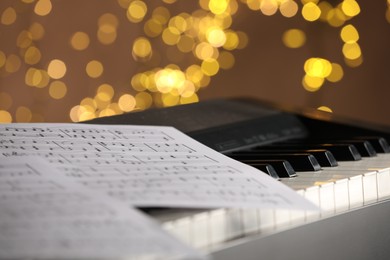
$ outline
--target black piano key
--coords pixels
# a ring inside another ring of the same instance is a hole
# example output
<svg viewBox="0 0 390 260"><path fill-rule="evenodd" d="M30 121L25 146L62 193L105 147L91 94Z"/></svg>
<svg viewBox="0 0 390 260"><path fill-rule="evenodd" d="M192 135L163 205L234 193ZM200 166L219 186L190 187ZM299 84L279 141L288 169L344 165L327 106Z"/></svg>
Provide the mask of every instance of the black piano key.
<svg viewBox="0 0 390 260"><path fill-rule="evenodd" d="M266 154L247 152L234 152L227 155L233 158L239 160L247 160L254 159L265 160L269 159L274 160L276 159L281 160L287 160L291 164L295 171L317 171L321 170L321 167L316 159L313 155L305 153L287 154Z"/></svg>
<svg viewBox="0 0 390 260"><path fill-rule="evenodd" d="M253 150L260 153L307 153L312 154L316 158L319 163L321 167L333 167L338 166L338 164L335 158L331 152L325 149L283 149L276 147L272 147L272 146L267 148L259 147L254 148Z"/></svg>
<svg viewBox="0 0 390 260"><path fill-rule="evenodd" d="M240 160L241 162L249 165L258 164L270 164L276 171L277 175L281 178L287 178L296 177L297 175L295 171L289 162L285 160L255 160L251 159L253 160Z"/></svg>
<svg viewBox="0 0 390 260"><path fill-rule="evenodd" d="M283 149L325 149L330 151L333 155L337 161L356 161L361 160L361 156L357 149L354 145L338 144L312 144L292 142L288 142L284 143L276 143L271 146L270 147L283 147ZM263 146L265 147L269 147L270 146Z"/></svg>
<svg viewBox="0 0 390 260"><path fill-rule="evenodd" d="M304 141L306 142L304 143L325 144L329 144L327 143L334 144L345 144L354 145L357 149L361 156L366 157L373 157L377 155L375 150L374 148L369 141L363 140L355 140L347 139L349 140L343 139L309 139Z"/></svg>
<svg viewBox="0 0 390 260"><path fill-rule="evenodd" d="M386 139L382 137L376 136L356 136L358 137L353 137L354 139L365 140L369 141L372 145L377 153L390 153L390 146Z"/></svg>
<svg viewBox="0 0 390 260"><path fill-rule="evenodd" d="M278 179L280 178L277 172L274 167L270 164L264 163L246 163L249 165L264 172L272 177L276 179Z"/></svg>

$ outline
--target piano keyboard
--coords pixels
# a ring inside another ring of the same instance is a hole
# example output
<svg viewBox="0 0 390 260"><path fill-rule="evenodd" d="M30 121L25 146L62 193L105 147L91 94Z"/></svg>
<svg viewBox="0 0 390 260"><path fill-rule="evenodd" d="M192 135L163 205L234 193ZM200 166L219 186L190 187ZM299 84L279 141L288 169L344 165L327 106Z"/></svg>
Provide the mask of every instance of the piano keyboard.
<svg viewBox="0 0 390 260"><path fill-rule="evenodd" d="M253 236L262 236L271 234L319 220L382 201L390 199L390 154L379 154L375 157L367 158L353 162L339 162L339 167L325 168L319 171L299 172L297 177L289 178L281 178L280 181L295 190L300 194L321 208L321 212L310 212L286 210L240 209L219 209L200 211L160 212L154 215L162 224L164 228L182 240L195 247L210 253L224 246L233 240Z"/></svg>
<svg viewBox="0 0 390 260"><path fill-rule="evenodd" d="M241 247L257 253L256 248L261 248L261 243L266 244L261 238L282 234L287 230L307 226L311 223L319 223L323 220L333 220L355 211L360 210L389 201L390 197L390 156L388 144L381 151L381 139L365 137L370 143L368 148L355 140L348 144L336 141L333 148L326 145L319 146L313 143L313 138L324 138L329 133L350 138L350 134L363 136L383 134L388 140L390 131L379 131L341 124L337 120L331 122L313 119L282 112L245 101L218 101L160 110L151 110L143 112L93 120L91 123L172 125L212 148L225 154L261 169L270 170L269 174L276 178L321 208L319 212L307 211L256 209L227 209L223 208L199 210L185 209L144 209L160 222L165 229L190 245L203 251L219 260L238 253L231 248ZM311 150L327 150L329 154L320 153L307 156L308 160L297 159L285 150L297 150L296 145L307 137L306 152L292 152L309 154ZM375 240L369 248L387 248L385 241L380 247ZM376 255L369 251L367 254L361 253L360 257ZM259 259L246 254L242 259ZM382 207L382 211L390 207L388 202ZM390 238L386 233L380 238ZM328 241L329 244L337 245L337 242ZM266 256L273 256L276 252L272 252ZM287 153L290 157L280 156ZM328 158L331 162L327 166Z"/></svg>

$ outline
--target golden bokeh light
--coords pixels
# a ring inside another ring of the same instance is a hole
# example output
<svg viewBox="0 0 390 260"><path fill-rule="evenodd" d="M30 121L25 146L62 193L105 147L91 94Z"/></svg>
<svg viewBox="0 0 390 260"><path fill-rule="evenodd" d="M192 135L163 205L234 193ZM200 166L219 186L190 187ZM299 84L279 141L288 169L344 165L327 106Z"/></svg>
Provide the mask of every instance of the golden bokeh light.
<svg viewBox="0 0 390 260"><path fill-rule="evenodd" d="M25 48L29 47L32 43L32 36L31 32L24 30L22 30L19 34L16 41L16 45L20 48Z"/></svg>
<svg viewBox="0 0 390 260"><path fill-rule="evenodd" d="M25 84L28 86L40 88L44 88L45 87L49 84L50 78L48 74L45 70L42 70L34 68L29 68L26 73L25 76Z"/></svg>
<svg viewBox="0 0 390 260"><path fill-rule="evenodd" d="M227 51L221 51L219 55L217 60L219 64L220 68L225 69L225 70L233 68L235 61L234 55Z"/></svg>
<svg viewBox="0 0 390 260"><path fill-rule="evenodd" d="M181 97L180 100L180 104L187 104L199 102L199 98L197 94L195 92L194 94L188 97Z"/></svg>
<svg viewBox="0 0 390 260"><path fill-rule="evenodd" d="M181 33L185 32L188 28L188 24L185 18L184 14L176 16L175 16L170 19L168 25L168 27L174 27L180 31Z"/></svg>
<svg viewBox="0 0 390 260"><path fill-rule="evenodd" d="M331 4L329 2L325 1L320 1L322 2L318 3L318 7L320 8L321 12L319 19L320 20L323 22L327 22L329 18L328 14L333 10L333 8Z"/></svg>
<svg viewBox="0 0 390 260"><path fill-rule="evenodd" d="M136 94L135 98L136 100L136 104L138 109L143 110L150 108L152 106L153 100L152 96L149 93L145 92L141 92L137 94Z"/></svg>
<svg viewBox="0 0 390 260"><path fill-rule="evenodd" d="M147 80L148 80L148 77L143 73L137 73L131 78L131 82L130 83L133 89L137 91L144 91L146 88L146 84L143 83Z"/></svg>
<svg viewBox="0 0 390 260"><path fill-rule="evenodd" d="M160 7L155 8L152 13L152 17L158 21L159 21L160 24L164 24L165 25L169 20L171 16L171 15L168 9L162 6L158 6Z"/></svg>
<svg viewBox="0 0 390 260"><path fill-rule="evenodd" d="M71 36L70 43L73 49L80 51L84 50L89 47L90 41L88 34L80 31L75 33Z"/></svg>
<svg viewBox="0 0 390 260"><path fill-rule="evenodd" d="M239 49L243 49L247 47L249 41L249 37L248 36L245 32L239 31L236 32L236 33L238 37L238 44L236 48ZM225 49L225 46L224 47Z"/></svg>
<svg viewBox="0 0 390 260"><path fill-rule="evenodd" d="M202 42L198 44L195 49L195 53L196 57L200 59L200 60L204 60L212 58L216 56L217 52L215 48L210 44L206 42Z"/></svg>
<svg viewBox="0 0 390 260"><path fill-rule="evenodd" d="M98 117L103 117L112 116L117 114L115 110L111 108L108 107L102 110L98 113ZM80 121L84 121L85 119L81 117L84 115L81 115Z"/></svg>
<svg viewBox="0 0 390 260"><path fill-rule="evenodd" d="M313 2L307 2L303 7L301 12L304 19L311 22L315 21L320 18L321 13L321 9Z"/></svg>
<svg viewBox="0 0 390 260"><path fill-rule="evenodd" d="M199 87L202 80L205 76L200 66L198 65L192 65L188 67L185 72L186 78L195 84L195 86L197 86Z"/></svg>
<svg viewBox="0 0 390 260"><path fill-rule="evenodd" d="M86 66L86 71L87 75L91 78L97 78L101 76L104 70L103 64L99 61L95 60L91 60L93 61L88 62Z"/></svg>
<svg viewBox="0 0 390 260"><path fill-rule="evenodd" d="M129 94L124 94L119 98L118 103L120 109L125 112L129 112L133 110L135 110L134 109L136 105L136 101L135 97Z"/></svg>
<svg viewBox="0 0 390 260"><path fill-rule="evenodd" d="M174 45L178 43L180 39L180 32L177 28L173 27L169 27L165 29L162 34L162 38L165 44L170 45Z"/></svg>
<svg viewBox="0 0 390 260"><path fill-rule="evenodd" d="M314 77L309 75L305 75L302 82L303 86L307 91L312 92L318 91L320 89L324 82L324 78L318 77Z"/></svg>
<svg viewBox="0 0 390 260"><path fill-rule="evenodd" d="M324 111L324 112L333 113L332 109L327 106L321 106L317 108L317 110Z"/></svg>
<svg viewBox="0 0 390 260"><path fill-rule="evenodd" d="M303 46L304 45L306 41L306 37L305 33L301 30L297 29L289 29L283 33L282 40L285 46L291 48L299 48Z"/></svg>
<svg viewBox="0 0 390 260"><path fill-rule="evenodd" d="M52 5L51 0L38 0L35 5L34 11L37 15L41 16L45 16L49 14L50 13L52 9Z"/></svg>
<svg viewBox="0 0 390 260"><path fill-rule="evenodd" d="M34 46L30 46L26 51L24 55L24 61L26 64L33 65L38 63L41 59L41 51L37 48Z"/></svg>
<svg viewBox="0 0 390 260"><path fill-rule="evenodd" d="M188 80L187 80L180 86L179 86L178 90L178 94L183 97L190 97L195 93L196 89L194 83Z"/></svg>
<svg viewBox="0 0 390 260"><path fill-rule="evenodd" d="M341 31L340 34L341 39L346 43L353 43L358 41L359 39L359 34L357 30L354 26L349 24L349 25L344 26Z"/></svg>
<svg viewBox="0 0 390 260"><path fill-rule="evenodd" d="M21 107L18 107L15 114L15 118L16 122L30 122L32 118L32 114L31 110L27 107L23 106L19 106Z"/></svg>
<svg viewBox="0 0 390 260"><path fill-rule="evenodd" d="M9 25L13 24L16 20L17 16L15 9L12 7L8 7L2 12L1 19L1 23L4 25Z"/></svg>
<svg viewBox="0 0 390 260"><path fill-rule="evenodd" d="M344 0L341 5L342 11L348 16L352 17L358 15L360 12L360 7L358 3L354 0Z"/></svg>
<svg viewBox="0 0 390 260"><path fill-rule="evenodd" d="M181 52L186 53L191 52L193 49L195 45L195 41L193 37L186 35L182 35L184 36L181 36L178 43L177 42L177 47Z"/></svg>
<svg viewBox="0 0 390 260"><path fill-rule="evenodd" d="M84 107L89 111L95 111L97 107L97 104L95 100L91 98L87 97L89 98L84 98L80 103L80 105Z"/></svg>
<svg viewBox="0 0 390 260"><path fill-rule="evenodd" d="M144 31L147 36L152 37L156 37L160 35L162 33L163 29L163 24L157 19L152 18L147 21L144 26Z"/></svg>
<svg viewBox="0 0 390 260"><path fill-rule="evenodd" d="M109 25L116 29L119 25L119 21L116 15L115 15L111 13L106 13L102 15L98 18L98 27L103 27L101 26Z"/></svg>
<svg viewBox="0 0 390 260"><path fill-rule="evenodd" d="M12 118L11 114L7 111L3 110L0 110L0 123L10 123L12 122Z"/></svg>
<svg viewBox="0 0 390 260"><path fill-rule="evenodd" d="M227 31L226 33L225 31L226 40L224 45L223 46L224 49L227 50L232 50L236 49L239 45L240 44L240 40L239 35L235 32L231 31Z"/></svg>
<svg viewBox="0 0 390 260"><path fill-rule="evenodd" d="M224 45L226 41L226 36L224 32L224 31L217 27L213 27L209 29L208 30L206 33L206 37L208 42L214 47L220 47Z"/></svg>
<svg viewBox="0 0 390 260"><path fill-rule="evenodd" d="M127 10L127 16L128 20L134 23L137 23L142 21L145 16L147 12L147 6L144 2L139 0L135 0L135 1L130 2L129 6Z"/></svg>
<svg viewBox="0 0 390 260"><path fill-rule="evenodd" d="M132 49L132 52L134 59L142 58L146 58L151 56L152 52L152 47L150 42L147 38L143 37L139 37L134 41Z"/></svg>
<svg viewBox="0 0 390 260"><path fill-rule="evenodd" d="M204 60L201 65L201 69L204 74L208 76L212 76L217 74L219 70L219 64L217 60L210 58L205 60Z"/></svg>
<svg viewBox="0 0 390 260"><path fill-rule="evenodd" d="M42 24L35 22L33 23L32 23L28 30L31 34L31 36L32 40L37 41L43 38L45 34L45 30Z"/></svg>
<svg viewBox="0 0 390 260"><path fill-rule="evenodd" d="M289 18L295 16L297 13L299 8L297 3L295 1L291 0L284 0L286 1L282 1L279 8L280 13L285 17Z"/></svg>
<svg viewBox="0 0 390 260"><path fill-rule="evenodd" d="M275 0L262 0L260 3L260 11L265 15L270 16L275 14L278 10L278 2Z"/></svg>
<svg viewBox="0 0 390 260"><path fill-rule="evenodd" d="M332 70L332 66L330 62L328 60L320 58L311 58L306 61L304 65L304 69L308 76L313 77L324 78L330 75L330 74Z"/></svg>
<svg viewBox="0 0 390 260"><path fill-rule="evenodd" d="M54 99L61 99L66 96L67 91L67 87L65 83L61 81L54 81L50 83L49 88L49 95Z"/></svg>
<svg viewBox="0 0 390 260"><path fill-rule="evenodd" d="M340 81L343 77L344 73L343 69L341 65L336 63L332 63L332 68L331 73L325 78L329 81L332 82L336 82Z"/></svg>
<svg viewBox="0 0 390 260"><path fill-rule="evenodd" d="M353 43L345 43L343 46L342 51L345 57L346 58L350 60L354 60L358 59L361 55L361 50L359 44L355 42L351 42Z"/></svg>
<svg viewBox="0 0 390 260"><path fill-rule="evenodd" d="M169 93L163 93L161 96L161 100L164 107L168 107L178 105L180 101L180 97L175 95L173 95Z"/></svg>
<svg viewBox="0 0 390 260"><path fill-rule="evenodd" d="M111 85L107 84L103 84L98 87L95 101L99 101L99 100L104 102L108 102L113 98L114 94L114 89Z"/></svg>
<svg viewBox="0 0 390 260"><path fill-rule="evenodd" d="M117 28L119 24L119 22L118 18L114 15L110 13L106 13L99 17L98 22L98 26L97 37L100 43L104 45L109 45L115 42L115 41L117 37Z"/></svg>
<svg viewBox="0 0 390 260"><path fill-rule="evenodd" d="M155 78L156 86L159 92L164 93L168 93L172 91L174 89L176 89L180 87L184 84L185 80L185 74L181 71L177 69L173 69L168 68L160 70L155 74Z"/></svg>
<svg viewBox="0 0 390 260"><path fill-rule="evenodd" d="M60 79L64 77L66 73L67 69L66 65L63 61L58 59L53 59L55 60L50 61L49 66L48 64L47 72L50 77L54 79Z"/></svg>
<svg viewBox="0 0 390 260"><path fill-rule="evenodd" d="M333 8L327 13L327 17L326 18L329 25L333 27L339 27L343 25L347 19L347 18L343 12L338 8Z"/></svg>
<svg viewBox="0 0 390 260"><path fill-rule="evenodd" d="M229 4L229 1L227 0L209 0L208 7L211 12L216 15L221 14L225 12Z"/></svg>
<svg viewBox="0 0 390 260"><path fill-rule="evenodd" d="M20 68L22 63L20 57L16 55L12 54L8 56L5 63L5 71L10 73L14 73L18 71Z"/></svg>

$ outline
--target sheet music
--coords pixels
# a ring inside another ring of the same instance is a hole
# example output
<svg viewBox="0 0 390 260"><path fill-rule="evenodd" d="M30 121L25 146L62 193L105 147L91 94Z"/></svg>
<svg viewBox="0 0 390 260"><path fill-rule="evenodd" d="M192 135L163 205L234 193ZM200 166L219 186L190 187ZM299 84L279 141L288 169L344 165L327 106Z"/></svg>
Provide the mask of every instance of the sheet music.
<svg viewBox="0 0 390 260"><path fill-rule="evenodd" d="M66 177L39 158L27 157L23 158L3 158L0 163L0 259L183 259L199 259L203 257L162 231L158 224L139 212L130 208L126 204L105 195L86 188L78 183Z"/></svg>
<svg viewBox="0 0 390 260"><path fill-rule="evenodd" d="M104 192L133 206L146 207L151 206L205 208L216 207L242 207L287 208L316 209L313 205L304 199L294 191L256 169L235 161L201 144L172 127L108 125L59 124L5 124L0 126L0 154L7 157L21 155L35 155L46 159L62 172L86 186Z"/></svg>

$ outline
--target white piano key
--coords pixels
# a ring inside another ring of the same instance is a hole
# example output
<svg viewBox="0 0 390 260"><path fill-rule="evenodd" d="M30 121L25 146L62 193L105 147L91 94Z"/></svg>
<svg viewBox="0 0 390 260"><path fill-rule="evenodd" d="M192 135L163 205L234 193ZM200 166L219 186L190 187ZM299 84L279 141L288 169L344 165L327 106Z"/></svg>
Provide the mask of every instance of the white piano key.
<svg viewBox="0 0 390 260"><path fill-rule="evenodd" d="M304 197L319 207L320 207L319 188L319 186L313 186L305 189ZM318 220L320 217L320 212L318 211L306 211L305 216L306 221L310 222L313 221Z"/></svg>
<svg viewBox="0 0 390 260"><path fill-rule="evenodd" d="M349 198L349 205L350 209L359 207L363 206L363 200L364 202L363 193L363 186L362 175L356 175L358 176L350 177L348 182Z"/></svg>
<svg viewBox="0 0 390 260"><path fill-rule="evenodd" d="M280 229L284 229L291 225L290 212L290 210L286 209L277 209L274 211L275 217L275 229L280 230Z"/></svg>
<svg viewBox="0 0 390 260"><path fill-rule="evenodd" d="M349 204L348 179L343 179L335 181L334 186L334 190L335 208L335 212L338 213L347 211L349 208Z"/></svg>
<svg viewBox="0 0 390 260"><path fill-rule="evenodd" d="M363 175L363 184L364 204L366 205L375 202L378 200L378 195L377 172L368 172Z"/></svg>
<svg viewBox="0 0 390 260"><path fill-rule="evenodd" d="M227 229L226 238L227 240L231 239L236 238L243 235L243 228L241 216L241 209L233 208L235 209L227 209L226 228Z"/></svg>
<svg viewBox="0 0 390 260"><path fill-rule="evenodd" d="M259 209L258 211L259 225L259 229L260 233L266 233L271 231L275 229L275 217L274 210L272 209Z"/></svg>
<svg viewBox="0 0 390 260"><path fill-rule="evenodd" d="M290 222L291 226L297 226L305 223L306 222L305 211L303 210L291 210L290 213Z"/></svg>
<svg viewBox="0 0 390 260"><path fill-rule="evenodd" d="M208 246L211 244L209 240L210 236L209 231L209 212L206 212L194 215L192 220L193 224L191 225L192 245L197 248L203 248Z"/></svg>
<svg viewBox="0 0 390 260"><path fill-rule="evenodd" d="M209 240L211 245L215 245L227 240L227 219L226 221L228 212L227 209L218 209L210 212L209 219L210 221L209 226L210 230L209 232L210 236Z"/></svg>
<svg viewBox="0 0 390 260"><path fill-rule="evenodd" d="M249 234L258 232L259 230L259 221L257 211L257 209L243 209L242 211L242 215L243 229L245 234Z"/></svg>
<svg viewBox="0 0 390 260"><path fill-rule="evenodd" d="M390 168L386 168L386 169L379 170L377 174L378 192L378 196L379 200L383 200L389 198L390 196Z"/></svg>
<svg viewBox="0 0 390 260"><path fill-rule="evenodd" d="M290 222L292 226L295 226L306 223L305 222L305 211L303 210L291 210L290 213ZM304 196L305 190L301 189L296 191L299 195Z"/></svg>
<svg viewBox="0 0 390 260"><path fill-rule="evenodd" d="M331 182L330 183L322 184L319 188L319 205L321 209L321 216L323 217L333 215L335 211L335 207L334 188L334 184L335 183Z"/></svg>
<svg viewBox="0 0 390 260"><path fill-rule="evenodd" d="M172 222L172 229L170 229L171 233L185 243L192 245L193 240L192 239L191 233L192 225L194 224L191 218L192 217L184 217L176 220L177 221Z"/></svg>

